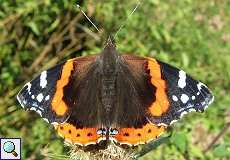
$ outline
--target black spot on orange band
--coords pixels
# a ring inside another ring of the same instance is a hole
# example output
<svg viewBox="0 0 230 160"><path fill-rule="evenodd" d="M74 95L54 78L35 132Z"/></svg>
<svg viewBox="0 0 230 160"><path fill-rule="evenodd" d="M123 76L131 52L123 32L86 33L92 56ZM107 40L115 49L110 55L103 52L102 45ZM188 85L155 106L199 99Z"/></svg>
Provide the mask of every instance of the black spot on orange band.
<svg viewBox="0 0 230 160"><path fill-rule="evenodd" d="M155 125L149 123L145 125L142 128L136 129L134 127L130 128L121 128L116 130L118 130L118 134L114 135L114 137L119 143L130 144L132 145L141 144L139 143L143 144L149 141L149 140L153 140L160 136L161 134L165 132L166 128L165 126L161 126L159 127Z"/></svg>
<svg viewBox="0 0 230 160"><path fill-rule="evenodd" d="M96 131L97 131L97 128L86 128L78 129L73 125L69 123L63 123L65 124L60 124L56 126L56 131L57 129L58 134L65 138L65 140L69 141L70 142L79 144L84 145L93 144L91 143L96 143L101 136L102 135L98 135Z"/></svg>

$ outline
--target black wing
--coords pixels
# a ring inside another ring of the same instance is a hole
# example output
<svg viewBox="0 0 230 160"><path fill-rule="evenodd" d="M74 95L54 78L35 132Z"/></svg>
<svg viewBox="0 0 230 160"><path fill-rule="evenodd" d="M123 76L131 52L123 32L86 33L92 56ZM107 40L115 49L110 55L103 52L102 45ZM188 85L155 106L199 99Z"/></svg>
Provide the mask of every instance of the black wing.
<svg viewBox="0 0 230 160"><path fill-rule="evenodd" d="M159 117L155 116L150 116L149 119L151 122L159 124L162 123L168 125L174 122L180 118L184 115L192 111L201 112L203 112L214 99L214 97L211 92L207 87L207 86L200 82L194 79L183 71L176 68L165 63L158 61L157 62L160 67L161 74L161 78L165 81L167 98L168 98L169 104L168 110L160 116Z"/></svg>
<svg viewBox="0 0 230 160"><path fill-rule="evenodd" d="M57 65L52 68L47 70L48 71L44 71L34 79L31 81L25 84L25 85L17 95L17 99L23 108L27 110L33 110L35 111L42 117L47 121L52 123L53 122L61 122L65 120L67 115L63 117L57 117L55 113L51 108L51 104L52 98L57 89L56 86L58 79L60 79L62 72L63 66L65 62L62 63Z"/></svg>
<svg viewBox="0 0 230 160"><path fill-rule="evenodd" d="M79 74L87 70L90 65L94 60L96 56L90 56L88 57L71 59L67 61L57 65L50 69L44 71L33 80L27 83L18 94L17 98L23 108L27 110L33 110L37 112L43 119L51 123L60 123L64 122L68 119L72 112L64 98L64 94L65 90L64 89L70 82L73 72L74 68L74 64L78 63L79 69L78 67Z"/></svg>

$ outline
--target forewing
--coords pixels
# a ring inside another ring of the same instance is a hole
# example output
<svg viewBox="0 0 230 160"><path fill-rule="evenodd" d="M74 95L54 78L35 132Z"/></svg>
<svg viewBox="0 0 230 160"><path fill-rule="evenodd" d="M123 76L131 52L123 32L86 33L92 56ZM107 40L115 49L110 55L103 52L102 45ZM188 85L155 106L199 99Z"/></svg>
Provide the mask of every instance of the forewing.
<svg viewBox="0 0 230 160"><path fill-rule="evenodd" d="M155 99L155 87L151 84L150 79L151 78L148 74L145 68L147 61L143 58L135 56L122 55L120 58L119 63L116 86L117 90L117 103L114 112L115 117L114 120L116 125L120 127L133 127L137 128L141 127L147 123L146 117L145 117L148 107L152 104Z"/></svg>
<svg viewBox="0 0 230 160"><path fill-rule="evenodd" d="M73 72L71 75L69 79L69 83L64 87L64 95L63 99L69 107L71 111L71 113L70 117L67 122L71 124L76 125L82 127L94 127L101 126L102 122L102 120L105 116L103 114L104 112L102 107L101 98L101 92L100 94L101 89L100 68L98 62L99 61L95 61L86 67L79 62L80 61L75 61L73 65L74 65Z"/></svg>
<svg viewBox="0 0 230 160"><path fill-rule="evenodd" d="M27 83L18 94L17 98L23 108L27 110L34 110L45 120L51 123L60 123L64 122L68 119L71 114L71 111L68 105L64 99L64 88L69 84L72 73L73 75L74 63L78 62L81 67L81 72L85 71L95 58L95 56L91 56L87 57L82 58L82 57L71 59L65 62L61 63L46 71L44 71L33 80Z"/></svg>
<svg viewBox="0 0 230 160"><path fill-rule="evenodd" d="M154 124L161 125L168 125L182 117L185 114L192 111L203 112L213 100L213 96L208 88L202 83L192 78L183 71L152 58L142 58L137 56L123 55L124 62L121 63L117 80L118 96L117 115L119 116L118 121L119 125L125 124L125 126L133 126L137 127L146 123L146 119Z"/></svg>
<svg viewBox="0 0 230 160"><path fill-rule="evenodd" d="M213 100L214 98L210 90L202 83L194 79L183 71L165 63L161 62L151 58L147 58L149 66L148 67L150 70L150 74L152 78L151 80L153 84L157 86L157 90L162 90L162 93L156 94L156 100L155 104L152 104L149 110L151 115L147 118L153 123L156 124L164 124L168 125L174 122L189 112L194 111L199 112L203 112ZM156 103L160 104L156 106Z"/></svg>

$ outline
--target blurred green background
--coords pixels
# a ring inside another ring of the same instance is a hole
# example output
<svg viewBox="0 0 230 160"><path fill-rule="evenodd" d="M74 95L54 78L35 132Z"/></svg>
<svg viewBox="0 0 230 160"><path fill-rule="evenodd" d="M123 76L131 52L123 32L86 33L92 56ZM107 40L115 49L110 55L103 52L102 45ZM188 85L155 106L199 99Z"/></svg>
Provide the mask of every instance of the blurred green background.
<svg viewBox="0 0 230 160"><path fill-rule="evenodd" d="M195 78L207 84L215 95L215 101L204 114L191 113L173 125L173 134L168 143L162 145L141 159L146 160L160 159L164 160L185 159L230 159L230 134L229 130L230 118L230 6L230 0L179 0L143 0L140 6L127 22L127 17L136 4L137 0L112 1L100 0L96 1L92 0L78 1L86 13L99 28L101 32L97 32L76 7L76 1L64 0L42 0L38 1L30 0L0 0L0 137L23 137L23 159L33 160L38 159L68 159L68 147L64 147L62 139L54 131L53 127L42 120L36 113L24 111L16 100L15 96L21 87L43 70L48 68L63 60L78 56L99 53L108 35L116 32L121 24L126 22L126 26L119 32L116 38L117 49L122 53L133 53L138 55L154 57L184 70Z"/></svg>

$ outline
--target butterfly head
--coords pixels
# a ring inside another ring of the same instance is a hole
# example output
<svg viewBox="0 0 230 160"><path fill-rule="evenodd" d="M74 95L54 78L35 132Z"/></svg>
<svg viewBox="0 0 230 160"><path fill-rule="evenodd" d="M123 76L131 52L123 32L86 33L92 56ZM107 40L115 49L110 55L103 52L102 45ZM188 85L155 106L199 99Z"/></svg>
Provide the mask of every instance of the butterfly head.
<svg viewBox="0 0 230 160"><path fill-rule="evenodd" d="M114 73L115 71L118 57L118 53L116 49L116 44L115 46L114 40L112 36L109 36L109 38L107 40L104 48L100 55L100 58L104 74L105 73Z"/></svg>

